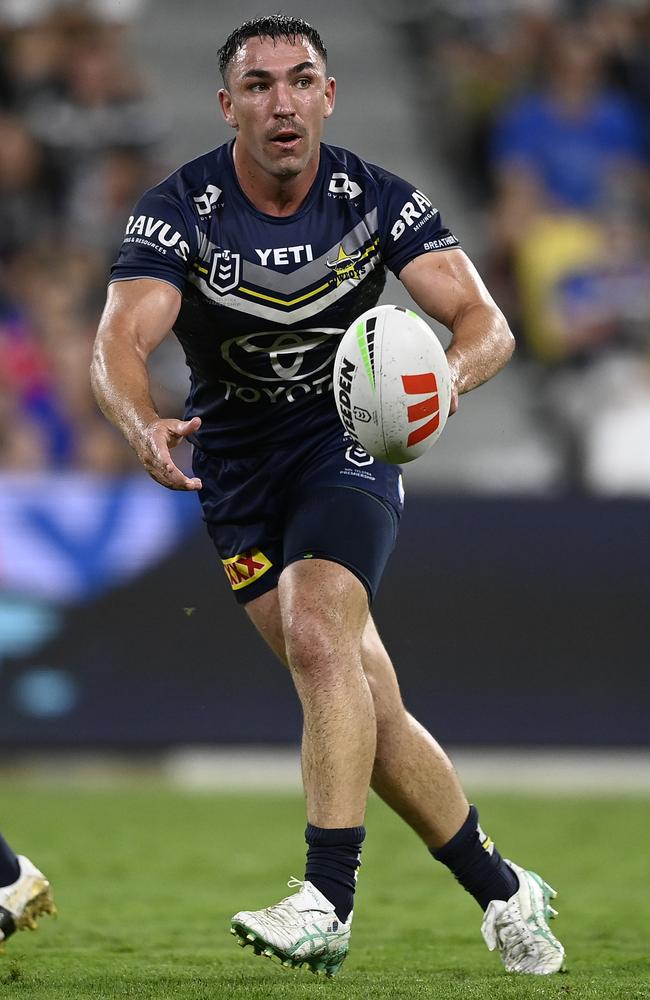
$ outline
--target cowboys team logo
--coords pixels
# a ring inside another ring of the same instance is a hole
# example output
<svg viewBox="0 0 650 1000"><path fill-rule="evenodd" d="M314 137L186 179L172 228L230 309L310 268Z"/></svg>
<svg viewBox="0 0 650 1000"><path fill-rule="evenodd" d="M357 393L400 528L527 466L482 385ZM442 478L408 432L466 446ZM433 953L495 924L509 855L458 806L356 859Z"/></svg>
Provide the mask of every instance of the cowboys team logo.
<svg viewBox="0 0 650 1000"><path fill-rule="evenodd" d="M352 251L350 254L346 253L342 244L339 247L338 255L335 259L326 261L327 267L335 271L337 288L345 279L351 279L355 281L360 281L362 276L359 272L357 262L362 257L361 250Z"/></svg>
<svg viewBox="0 0 650 1000"><path fill-rule="evenodd" d="M212 288L222 295L237 287L240 279L241 263L241 255L225 249L216 249L213 254L209 283Z"/></svg>

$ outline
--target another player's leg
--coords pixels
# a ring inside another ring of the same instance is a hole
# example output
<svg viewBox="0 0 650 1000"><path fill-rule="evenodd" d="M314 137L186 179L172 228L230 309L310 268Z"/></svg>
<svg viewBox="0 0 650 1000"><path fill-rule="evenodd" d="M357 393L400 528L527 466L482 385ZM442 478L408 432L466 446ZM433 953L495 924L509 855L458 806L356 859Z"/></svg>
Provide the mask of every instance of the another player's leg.
<svg viewBox="0 0 650 1000"><path fill-rule="evenodd" d="M55 912L50 884L45 877L25 856L16 856L4 838L0 834L0 952L4 941L16 931L27 928L36 929L37 919L41 915Z"/></svg>
<svg viewBox="0 0 650 1000"><path fill-rule="evenodd" d="M373 702L361 659L361 640L368 614L367 590L351 572L334 562L315 559L291 563L280 578L277 594L287 660L302 706L304 719L302 761L308 821L306 835L308 846L305 880L297 893L262 911L242 911L233 917L232 927L244 945L248 940L259 953L278 956L286 966L306 964L314 971L332 975L338 970L348 950L356 875L365 830L363 823L376 746L376 727Z"/></svg>

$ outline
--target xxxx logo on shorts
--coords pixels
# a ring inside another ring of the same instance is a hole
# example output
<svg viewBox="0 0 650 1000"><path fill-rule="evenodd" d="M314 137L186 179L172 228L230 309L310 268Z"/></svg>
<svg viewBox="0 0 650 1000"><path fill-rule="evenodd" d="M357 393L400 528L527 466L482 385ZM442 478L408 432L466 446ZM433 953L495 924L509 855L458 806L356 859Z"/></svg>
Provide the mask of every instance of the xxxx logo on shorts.
<svg viewBox="0 0 650 1000"><path fill-rule="evenodd" d="M222 560L225 571L231 585L232 589L240 589L252 583L261 577L272 565L271 561L258 549L251 549L228 559Z"/></svg>

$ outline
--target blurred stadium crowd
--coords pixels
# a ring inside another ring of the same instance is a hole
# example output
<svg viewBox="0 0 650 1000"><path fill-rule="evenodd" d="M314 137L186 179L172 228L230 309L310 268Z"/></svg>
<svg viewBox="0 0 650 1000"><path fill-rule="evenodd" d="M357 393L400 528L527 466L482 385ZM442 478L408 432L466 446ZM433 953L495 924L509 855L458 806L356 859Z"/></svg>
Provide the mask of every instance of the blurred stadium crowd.
<svg viewBox="0 0 650 1000"><path fill-rule="evenodd" d="M412 39L419 44L428 73L428 114L435 127L431 132L482 223L482 273L510 321L518 341L517 363L526 369L545 424L551 429L562 460L564 487L610 494L650 495L650 14L648 0L562 2L558 0L451 0L428 4L424 18L411 24Z"/></svg>
<svg viewBox="0 0 650 1000"><path fill-rule="evenodd" d="M520 345L514 365L525 373L562 462L564 489L650 496L650 2L569 3L552 0L436 0L404 6L410 42L425 68L424 111L435 127L429 131L483 231L478 264L511 323ZM138 7L137 0L65 3L48 0L6 0L0 12L0 468L22 470L57 468L118 472L134 468L132 453L95 409L86 374L109 267L120 243L125 219L140 192L176 165L164 161L167 129L129 58L129 17ZM171 393L166 403L176 411L182 401Z"/></svg>
<svg viewBox="0 0 650 1000"><path fill-rule="evenodd" d="M128 57L129 3L53 3L16 0L0 8L0 404L0 467L7 469L78 469L117 473L135 465L129 449L98 412L90 391L88 372L93 337L104 298L108 270L121 241L126 217L139 194L165 173L158 156L165 126L148 102L147 92Z"/></svg>

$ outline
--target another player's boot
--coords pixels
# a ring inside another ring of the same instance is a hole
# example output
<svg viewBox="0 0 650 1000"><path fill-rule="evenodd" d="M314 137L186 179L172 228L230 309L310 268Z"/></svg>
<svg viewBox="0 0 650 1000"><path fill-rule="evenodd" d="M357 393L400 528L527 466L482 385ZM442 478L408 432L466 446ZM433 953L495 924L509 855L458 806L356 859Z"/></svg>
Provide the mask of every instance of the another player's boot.
<svg viewBox="0 0 650 1000"><path fill-rule="evenodd" d="M348 952L352 912L345 923L337 917L332 903L310 882L292 878L288 883L289 888L299 887L299 891L269 907L258 911L240 911L231 919L231 933L237 936L240 946L252 945L255 954L278 959L285 968L308 967L311 972L330 977L337 973Z"/></svg>
<svg viewBox="0 0 650 1000"><path fill-rule="evenodd" d="M506 861L519 877L519 890L508 901L492 900L484 914L481 931L489 950L498 949L506 971L538 975L547 975L561 971L564 961L564 948L549 929L548 921L558 914L549 903L558 894L534 872L525 870L512 862Z"/></svg>
<svg viewBox="0 0 650 1000"><path fill-rule="evenodd" d="M36 929L38 916L56 913L50 884L44 875L25 856L18 856L20 871L18 879L10 885L0 887L0 950L2 950L2 942L17 930L28 929Z"/></svg>

